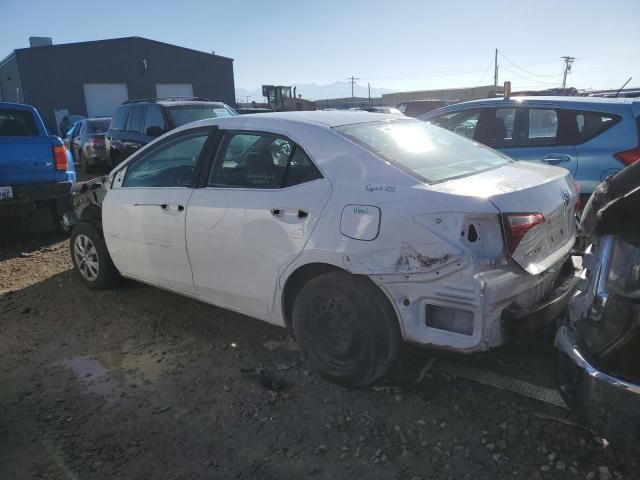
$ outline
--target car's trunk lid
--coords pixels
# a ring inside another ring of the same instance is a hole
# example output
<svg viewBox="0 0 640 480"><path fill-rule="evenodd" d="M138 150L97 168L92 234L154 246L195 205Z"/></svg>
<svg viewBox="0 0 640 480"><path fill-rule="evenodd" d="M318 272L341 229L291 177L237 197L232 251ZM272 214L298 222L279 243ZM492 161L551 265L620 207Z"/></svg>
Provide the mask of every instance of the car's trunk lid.
<svg viewBox="0 0 640 480"><path fill-rule="evenodd" d="M477 174L432 185L428 188L438 191L459 195L486 198L503 214L524 213L542 213L545 221L534 226L527 231L511 255L514 261L531 274L541 273L556 263L569 252L575 242L575 205L578 197L578 193L568 170L525 162L513 162L508 165Z"/></svg>

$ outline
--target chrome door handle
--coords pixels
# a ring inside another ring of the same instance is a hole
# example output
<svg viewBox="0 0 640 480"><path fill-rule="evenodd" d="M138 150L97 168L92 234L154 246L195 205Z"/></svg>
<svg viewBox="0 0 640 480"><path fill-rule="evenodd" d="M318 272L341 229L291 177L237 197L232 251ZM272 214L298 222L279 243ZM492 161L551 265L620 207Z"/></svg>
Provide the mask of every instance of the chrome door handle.
<svg viewBox="0 0 640 480"><path fill-rule="evenodd" d="M561 163L565 163L571 161L571 156L566 154L550 154L542 158L542 161L549 164L553 165Z"/></svg>

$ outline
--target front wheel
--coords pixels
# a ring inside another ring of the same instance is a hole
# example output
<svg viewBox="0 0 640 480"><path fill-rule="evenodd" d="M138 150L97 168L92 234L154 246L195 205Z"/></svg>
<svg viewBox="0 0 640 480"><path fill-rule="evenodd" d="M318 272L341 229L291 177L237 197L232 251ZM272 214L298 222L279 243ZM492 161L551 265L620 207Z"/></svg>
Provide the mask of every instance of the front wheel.
<svg viewBox="0 0 640 480"><path fill-rule="evenodd" d="M395 312L387 299L369 279L351 275L346 272L335 271L313 278L303 287L295 301L293 309L293 328L296 339L312 368L329 380L355 387L367 386L384 375L391 367L397 356L401 337Z"/></svg>
<svg viewBox="0 0 640 480"><path fill-rule="evenodd" d="M80 280L88 287L94 289L106 289L115 286L118 282L120 278L119 274L109 255L106 245L102 236L98 229L87 223L80 223L72 229L70 240L70 248L72 260L76 271L79 275Z"/></svg>

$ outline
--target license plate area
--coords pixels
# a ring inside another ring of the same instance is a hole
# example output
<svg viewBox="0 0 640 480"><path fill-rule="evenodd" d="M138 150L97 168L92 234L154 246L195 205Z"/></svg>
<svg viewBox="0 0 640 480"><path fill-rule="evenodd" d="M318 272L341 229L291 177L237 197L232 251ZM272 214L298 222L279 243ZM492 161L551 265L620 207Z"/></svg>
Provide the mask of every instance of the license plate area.
<svg viewBox="0 0 640 480"><path fill-rule="evenodd" d="M14 198L12 186L0 186L0 201L3 200L7 200L12 199Z"/></svg>

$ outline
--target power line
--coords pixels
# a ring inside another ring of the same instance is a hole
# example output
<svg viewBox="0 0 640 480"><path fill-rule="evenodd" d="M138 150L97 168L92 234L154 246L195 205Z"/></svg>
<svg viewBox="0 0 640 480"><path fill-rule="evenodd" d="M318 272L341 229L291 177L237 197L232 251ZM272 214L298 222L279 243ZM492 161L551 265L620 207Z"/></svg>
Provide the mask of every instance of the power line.
<svg viewBox="0 0 640 480"><path fill-rule="evenodd" d="M499 54L506 60L515 67L520 70L526 73L535 77L549 77L547 78L559 77L563 75L561 74L538 74L525 69L521 67L507 57L500 51L499 50Z"/></svg>
<svg viewBox="0 0 640 480"><path fill-rule="evenodd" d="M482 75L478 81L475 85L476 88L482 81L488 72L490 68L494 61L494 60L495 59L491 58L484 71Z"/></svg>
<svg viewBox="0 0 640 480"><path fill-rule="evenodd" d="M557 83L555 82L545 82L533 79L522 75L506 67L503 67L504 69L513 75L522 79L541 85L557 85Z"/></svg>

